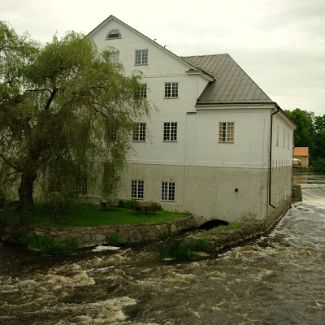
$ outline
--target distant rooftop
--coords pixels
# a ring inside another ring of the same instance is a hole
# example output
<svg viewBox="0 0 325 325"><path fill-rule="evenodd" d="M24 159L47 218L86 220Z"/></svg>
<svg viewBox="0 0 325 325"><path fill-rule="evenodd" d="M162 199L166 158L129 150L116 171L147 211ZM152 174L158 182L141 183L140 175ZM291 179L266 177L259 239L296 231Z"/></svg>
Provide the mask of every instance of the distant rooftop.
<svg viewBox="0 0 325 325"><path fill-rule="evenodd" d="M216 55L190 56L186 57L181 57L183 60L204 71L215 78L215 81L209 83L199 98L196 104L206 104L221 103L225 102L230 103L274 103L263 91L245 72L234 60L229 54L218 54Z"/></svg>
<svg viewBox="0 0 325 325"><path fill-rule="evenodd" d="M296 157L298 156L303 157L308 157L309 155L309 147L295 147L293 151L293 156Z"/></svg>

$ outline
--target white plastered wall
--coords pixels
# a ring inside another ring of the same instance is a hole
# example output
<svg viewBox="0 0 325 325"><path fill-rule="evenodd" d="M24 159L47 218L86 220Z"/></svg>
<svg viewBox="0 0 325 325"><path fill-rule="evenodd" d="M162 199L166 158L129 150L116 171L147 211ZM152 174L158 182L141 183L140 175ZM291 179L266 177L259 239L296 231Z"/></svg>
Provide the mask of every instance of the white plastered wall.
<svg viewBox="0 0 325 325"><path fill-rule="evenodd" d="M100 52L111 46L119 51L119 57L127 75L140 70L143 74L142 82L148 84L147 98L152 107L150 117L137 121L147 123L147 135L145 143L134 143L128 157L128 165L122 178L120 197L131 199L131 179L141 179L145 181L144 201L160 202L167 209L181 211L190 211L196 215L226 220L230 222L247 219L264 219L271 210L268 209L268 183L270 120L271 109L262 107L229 108L229 106L205 109L195 108L197 99L209 81L201 75L191 75L187 73L189 67L174 56L117 21L113 20L91 35ZM276 136L277 128L279 128L279 147L274 140L272 148L273 156L272 165L290 166L291 162L291 152L281 141L284 129L289 135L289 142L292 137L292 129L282 116L275 114L273 126L273 140ZM272 193L277 198L279 206L288 192L289 185L288 176L284 177L278 169L274 174ZM218 143L218 122L235 122L235 144ZM174 181L176 185L176 202L161 202L161 185L161 181ZM163 122L178 122L177 142L169 143L163 141ZM179 82L179 97L170 99L164 98L164 82ZM135 49L148 49L148 65L135 66ZM115 40L106 40L106 34L112 29L118 28L122 37Z"/></svg>

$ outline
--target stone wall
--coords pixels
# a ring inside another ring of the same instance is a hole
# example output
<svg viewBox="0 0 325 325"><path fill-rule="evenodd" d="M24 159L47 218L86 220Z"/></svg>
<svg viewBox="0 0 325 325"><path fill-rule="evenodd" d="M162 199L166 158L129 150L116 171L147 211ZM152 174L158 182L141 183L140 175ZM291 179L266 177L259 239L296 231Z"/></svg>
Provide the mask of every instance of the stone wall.
<svg viewBox="0 0 325 325"><path fill-rule="evenodd" d="M58 241L64 241L72 239L76 240L80 248L92 247L98 245L114 243L115 244L134 244L149 241L156 241L161 239L165 236L171 234L175 234L195 226L195 222L194 217L190 216L187 217L155 224L138 224L116 225L107 225L92 227L56 228L34 225L28 226L28 228L24 230L24 234L28 235L35 234L41 236L49 236ZM12 226L8 225L0 227L0 240L5 241L12 241L12 234L14 230Z"/></svg>
<svg viewBox="0 0 325 325"><path fill-rule="evenodd" d="M301 185L293 185L292 188L292 202L301 202L302 200L302 196Z"/></svg>

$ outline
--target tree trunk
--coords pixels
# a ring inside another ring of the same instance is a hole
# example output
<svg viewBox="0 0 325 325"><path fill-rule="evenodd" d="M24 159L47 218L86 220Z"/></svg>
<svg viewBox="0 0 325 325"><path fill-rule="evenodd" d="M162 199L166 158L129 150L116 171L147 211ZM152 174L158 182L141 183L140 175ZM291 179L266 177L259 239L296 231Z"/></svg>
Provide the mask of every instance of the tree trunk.
<svg viewBox="0 0 325 325"><path fill-rule="evenodd" d="M20 203L20 208L24 210L30 210L33 206L33 190L34 182L36 178L36 172L34 171L24 171L21 177L21 181L20 186L18 191L19 195Z"/></svg>

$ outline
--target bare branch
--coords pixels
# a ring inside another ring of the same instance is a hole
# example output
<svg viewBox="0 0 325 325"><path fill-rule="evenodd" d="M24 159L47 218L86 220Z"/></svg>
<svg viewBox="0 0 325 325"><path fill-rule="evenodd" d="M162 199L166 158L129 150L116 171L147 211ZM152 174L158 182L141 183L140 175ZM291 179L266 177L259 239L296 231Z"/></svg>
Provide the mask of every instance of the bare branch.
<svg viewBox="0 0 325 325"><path fill-rule="evenodd" d="M25 90L25 93L30 92L40 92L47 91L51 94L52 93L50 89L46 88L40 88L38 89L29 89Z"/></svg>

